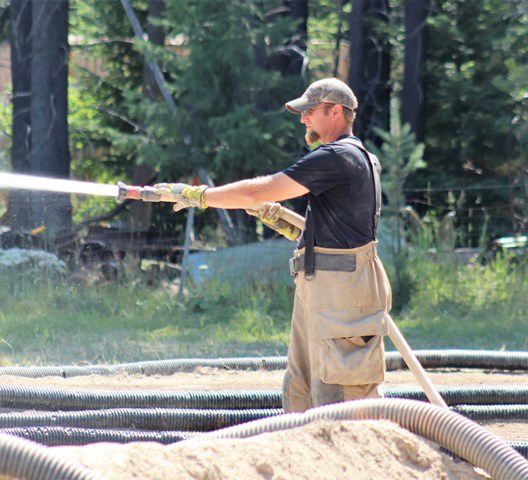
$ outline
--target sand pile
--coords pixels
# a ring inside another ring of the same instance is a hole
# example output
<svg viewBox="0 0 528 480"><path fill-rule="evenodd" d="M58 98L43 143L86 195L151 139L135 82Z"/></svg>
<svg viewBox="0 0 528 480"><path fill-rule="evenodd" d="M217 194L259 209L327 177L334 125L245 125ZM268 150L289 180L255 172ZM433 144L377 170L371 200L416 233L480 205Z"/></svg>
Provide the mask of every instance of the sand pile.
<svg viewBox="0 0 528 480"><path fill-rule="evenodd" d="M321 421L299 428L265 434L242 440L202 440L198 443L188 442L166 446L153 443L135 443L126 445L110 444L95 444L84 447L54 447L54 452L80 463L97 472L106 480L177 480L195 479L204 480L230 479L245 480L288 480L299 479L322 480L422 479L467 480L488 478L477 474L469 464L455 461L439 451L438 446L415 435L388 421Z"/></svg>

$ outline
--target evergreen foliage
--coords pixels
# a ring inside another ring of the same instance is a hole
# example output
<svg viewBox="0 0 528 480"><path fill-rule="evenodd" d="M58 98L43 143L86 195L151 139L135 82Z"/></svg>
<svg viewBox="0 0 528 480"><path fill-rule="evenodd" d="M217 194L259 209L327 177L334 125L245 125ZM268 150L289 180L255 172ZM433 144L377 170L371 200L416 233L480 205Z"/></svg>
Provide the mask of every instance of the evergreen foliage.
<svg viewBox="0 0 528 480"><path fill-rule="evenodd" d="M71 119L75 148L79 153L72 166L76 175L98 179L114 177L129 180L134 161L147 162L160 171L160 180L187 179L203 165L218 184L275 171L290 163L301 150L302 133L293 118L282 110L283 101L302 92L304 86L300 77L284 77L267 67L274 50L287 43L296 25L287 15L268 14L284 7L281 0L266 2L259 0L167 0L163 22L168 43L163 49L135 39L123 10L116 4L98 0L89 2L71 1L72 33L84 38L83 54L103 64L100 73L75 70L75 84L82 94L69 96L76 101ZM490 236L526 230L528 207L523 183L528 175L526 135L528 76L525 60L528 56L528 16L523 0L431 0L427 22L425 96L427 104L424 160L428 167L406 174L405 190L432 186L432 191L407 193L407 199L422 215L436 209L439 216L455 207L457 228L463 230L458 246L476 245L483 234L478 227L486 211L489 215ZM312 78L332 75L336 41L341 17L340 43L347 43L350 1L309 0L308 49ZM403 86L404 0L394 0L390 5L390 24L371 27L386 29L377 33L388 36L391 46L391 88L398 97ZM164 102L147 99L142 91L143 53L159 62L179 111L173 115ZM133 0L133 7L144 26L147 14L147 0ZM389 202L403 205L400 183L394 200L388 194ZM381 150L380 160L385 167L391 162Z"/></svg>
<svg viewBox="0 0 528 480"><path fill-rule="evenodd" d="M468 228L470 220L463 217L483 207L491 209L492 234L513 230L515 222L502 212L514 208L507 185L519 180L518 173L512 167L512 160L519 156L512 120L520 107L519 93L523 91L522 81L511 74L519 71L526 59L526 46L520 46L528 31L528 18L522 6L523 1L477 0L436 0L432 4L428 22L426 88L427 111L426 130L426 156L428 168L412 179L413 183L424 186L429 181L435 186L478 186L503 185L504 188L485 190L485 199L482 190L467 191L459 222L463 228ZM433 203L438 205L447 204L447 192L436 194ZM469 245L476 245L480 235L475 228L467 241Z"/></svg>
<svg viewBox="0 0 528 480"><path fill-rule="evenodd" d="M415 141L415 136L411 131L409 124L401 125L399 102L394 96L391 100L390 131L385 131L376 127L376 134L380 137L382 144L381 149L371 142L367 142L369 150L381 159L383 169L382 174L383 190L388 200L388 210L390 215L397 215L400 209L405 206L404 184L409 175L419 169L423 169L427 165L423 159L424 145Z"/></svg>

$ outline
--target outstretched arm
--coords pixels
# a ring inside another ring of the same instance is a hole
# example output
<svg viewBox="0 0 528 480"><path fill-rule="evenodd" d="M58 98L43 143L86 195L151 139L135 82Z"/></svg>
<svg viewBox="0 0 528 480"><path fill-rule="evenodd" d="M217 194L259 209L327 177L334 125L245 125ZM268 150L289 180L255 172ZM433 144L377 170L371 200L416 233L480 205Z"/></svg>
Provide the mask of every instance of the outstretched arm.
<svg viewBox="0 0 528 480"><path fill-rule="evenodd" d="M209 207L232 209L250 209L265 202L274 201L280 201L298 197L308 193L308 189L292 179L285 174L281 172L276 174L240 181L217 187L207 188L204 193L205 204Z"/></svg>

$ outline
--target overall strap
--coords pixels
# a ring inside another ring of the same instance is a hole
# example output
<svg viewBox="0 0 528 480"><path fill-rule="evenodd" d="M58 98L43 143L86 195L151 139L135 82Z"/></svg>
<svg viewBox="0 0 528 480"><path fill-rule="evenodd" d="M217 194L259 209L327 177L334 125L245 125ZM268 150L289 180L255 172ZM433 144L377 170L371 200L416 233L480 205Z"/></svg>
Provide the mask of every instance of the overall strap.
<svg viewBox="0 0 528 480"><path fill-rule="evenodd" d="M308 203L306 214L306 221L304 239L305 243L304 266L304 271L305 279L309 280L314 277L315 271L315 253L314 249L315 245L315 229L313 217L313 212L312 214L310 203Z"/></svg>
<svg viewBox="0 0 528 480"><path fill-rule="evenodd" d="M370 166L374 184L375 198L375 211L373 220L374 236L376 237L379 220L381 213L382 198L381 191L380 172L381 174L381 165L377 156L367 151L360 140L349 137L343 140L356 147L363 153L368 160Z"/></svg>

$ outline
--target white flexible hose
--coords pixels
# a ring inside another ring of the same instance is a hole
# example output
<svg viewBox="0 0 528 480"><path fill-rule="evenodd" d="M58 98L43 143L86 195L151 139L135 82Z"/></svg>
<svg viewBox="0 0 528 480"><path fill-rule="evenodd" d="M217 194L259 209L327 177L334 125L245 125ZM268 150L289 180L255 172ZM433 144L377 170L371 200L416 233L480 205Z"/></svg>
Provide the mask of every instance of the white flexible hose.
<svg viewBox="0 0 528 480"><path fill-rule="evenodd" d="M496 480L528 480L528 461L502 440L474 422L448 409L420 401L393 399L382 399L380 400L358 400L316 408L300 414L288 414L255 421L205 434L185 442L199 442L203 439L218 438L245 438L262 433L283 430L302 426L317 420L389 420L414 433L433 441L477 467L483 469Z"/></svg>

